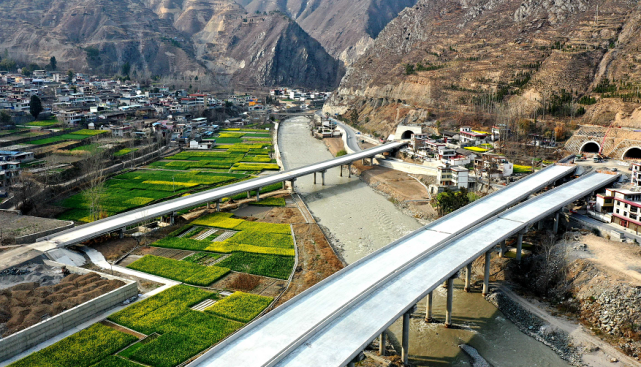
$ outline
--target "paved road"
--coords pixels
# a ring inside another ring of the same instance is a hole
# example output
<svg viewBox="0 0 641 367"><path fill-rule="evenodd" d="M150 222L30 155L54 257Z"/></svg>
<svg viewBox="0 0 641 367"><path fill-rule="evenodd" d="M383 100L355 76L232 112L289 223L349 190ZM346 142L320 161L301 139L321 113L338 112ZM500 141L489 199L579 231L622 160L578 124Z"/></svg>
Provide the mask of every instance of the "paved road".
<svg viewBox="0 0 641 367"><path fill-rule="evenodd" d="M332 118L329 119L334 122L343 129L346 133L346 141L348 146L352 151L357 152L362 151L358 143L358 134L348 125L342 122Z"/></svg>
<svg viewBox="0 0 641 367"><path fill-rule="evenodd" d="M340 366L345 364L382 330L396 319L388 317L388 311L394 313L400 308L411 307L412 303L405 303L405 288L412 288L411 283L400 279L408 271L412 270L412 276L419 275L421 280L412 283L423 290L433 284L424 278L428 273L413 272L418 263L447 249L447 242L455 239L477 225L525 199L531 194L573 172L574 166L554 166L543 170L459 210L369 255L319 283L253 323L214 348L191 364L202 366L228 366L232 365L255 366L294 365ZM477 251L477 245L466 247L462 242L449 257L439 257L438 261L429 263L432 270L428 274L440 280L460 267L460 262L476 258L469 251ZM504 227L498 227L488 231L483 231L481 238L493 238ZM500 222L511 230L520 228L524 223L504 220ZM386 292L388 286L395 288L391 295ZM562 205L563 201L556 198L555 204ZM389 298L381 299L380 294L385 294ZM485 246L487 241L478 242ZM566 194L563 199L572 197Z"/></svg>

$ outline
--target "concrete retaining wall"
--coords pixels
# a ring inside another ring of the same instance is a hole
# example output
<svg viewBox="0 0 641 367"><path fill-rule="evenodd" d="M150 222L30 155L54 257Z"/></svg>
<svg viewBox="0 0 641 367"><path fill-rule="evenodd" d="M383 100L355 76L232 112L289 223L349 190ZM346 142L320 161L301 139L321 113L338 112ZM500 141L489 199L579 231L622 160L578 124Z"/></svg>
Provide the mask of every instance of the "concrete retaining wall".
<svg viewBox="0 0 641 367"><path fill-rule="evenodd" d="M61 333L77 326L110 308L111 308L138 294L138 287L135 281L128 280L99 273L102 277L110 279L117 279L127 282L124 286L70 309L48 319L3 339L0 339L0 361L13 357L24 351ZM67 268L74 273L80 273L89 272L89 270L72 267Z"/></svg>
<svg viewBox="0 0 641 367"><path fill-rule="evenodd" d="M432 176L436 176L438 171L435 167L423 166L414 164L410 164L402 162L396 162L391 160L375 159L379 166L389 168L403 172L414 174L419 174Z"/></svg>

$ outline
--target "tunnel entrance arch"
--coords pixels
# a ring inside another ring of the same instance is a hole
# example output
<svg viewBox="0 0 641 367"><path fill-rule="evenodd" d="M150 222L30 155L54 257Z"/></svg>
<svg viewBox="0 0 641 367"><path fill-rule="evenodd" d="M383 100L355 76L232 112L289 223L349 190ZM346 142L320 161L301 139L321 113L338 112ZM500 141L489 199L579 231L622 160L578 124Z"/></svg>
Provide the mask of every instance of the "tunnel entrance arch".
<svg viewBox="0 0 641 367"><path fill-rule="evenodd" d="M403 140L411 139L411 137L414 133L414 132L410 130L407 130L402 133L401 138Z"/></svg>
<svg viewBox="0 0 641 367"><path fill-rule="evenodd" d="M641 160L641 147L632 147L628 149L627 149L623 155L622 158L624 160L628 159L629 160Z"/></svg>
<svg viewBox="0 0 641 367"><path fill-rule="evenodd" d="M580 150L580 153L595 153L593 154L599 153L601 147L598 143L593 141L589 141L589 142L584 143Z"/></svg>

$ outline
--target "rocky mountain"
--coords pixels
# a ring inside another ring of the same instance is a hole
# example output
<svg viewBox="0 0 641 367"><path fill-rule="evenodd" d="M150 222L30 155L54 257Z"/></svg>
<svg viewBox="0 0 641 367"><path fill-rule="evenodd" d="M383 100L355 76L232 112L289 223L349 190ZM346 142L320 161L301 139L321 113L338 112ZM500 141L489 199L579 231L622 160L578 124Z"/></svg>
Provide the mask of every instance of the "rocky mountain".
<svg viewBox="0 0 641 367"><path fill-rule="evenodd" d="M320 42L330 54L342 60L346 65L350 64L370 46L381 30L405 8L413 6L418 0L273 0L236 0L252 14L276 11L286 14L297 22L308 33Z"/></svg>
<svg viewBox="0 0 641 367"><path fill-rule="evenodd" d="M462 123L487 119L504 123L539 114L586 123L607 124L615 118L624 119L640 106L641 66L641 4L637 1L613 0L420 0L411 8L406 9L383 30L370 48L350 67L337 92L325 108L327 112L338 113L354 110L364 128L389 134L398 122L417 123L433 121L444 116Z"/></svg>
<svg viewBox="0 0 641 367"><path fill-rule="evenodd" d="M162 76L171 81L189 83L199 77L200 82L215 87L224 88L247 85L251 87L285 85L324 89L336 87L344 71L339 61L330 56L317 41L312 38L289 18L277 13L253 16L232 0L0 0L0 6L7 11L0 25L0 49L6 49L14 59L46 64L51 56L55 56L60 67L102 74L118 74L125 63L130 63L132 72L139 76Z"/></svg>

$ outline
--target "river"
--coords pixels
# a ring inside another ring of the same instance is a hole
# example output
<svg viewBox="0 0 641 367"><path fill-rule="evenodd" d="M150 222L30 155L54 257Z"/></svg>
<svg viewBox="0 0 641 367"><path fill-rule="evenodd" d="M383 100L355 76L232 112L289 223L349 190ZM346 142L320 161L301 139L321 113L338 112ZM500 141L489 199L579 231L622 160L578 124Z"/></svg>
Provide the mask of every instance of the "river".
<svg viewBox="0 0 641 367"><path fill-rule="evenodd" d="M549 348L524 334L497 309L478 294L463 292L460 282L455 282L453 321L459 328L445 329L442 324L427 324L418 316L412 319L410 335L410 363L419 366L469 366L471 361L458 346L462 343L472 345L492 366L570 366ZM295 183L295 190L301 194L319 223L328 231L334 246L345 261L349 264L422 226L416 219L405 214L391 202L354 176L350 179L345 171L343 177L339 177L339 168L333 168L325 174L326 186L320 186L320 173L314 186L312 175L299 178ZM283 163L287 170L333 158L324 143L311 136L307 118L301 117L287 120L280 126L278 139ZM434 293L434 318L444 320L445 289L439 287ZM390 331L400 340L401 324L399 320L390 327ZM425 300L421 300L418 310L423 313L425 309Z"/></svg>

